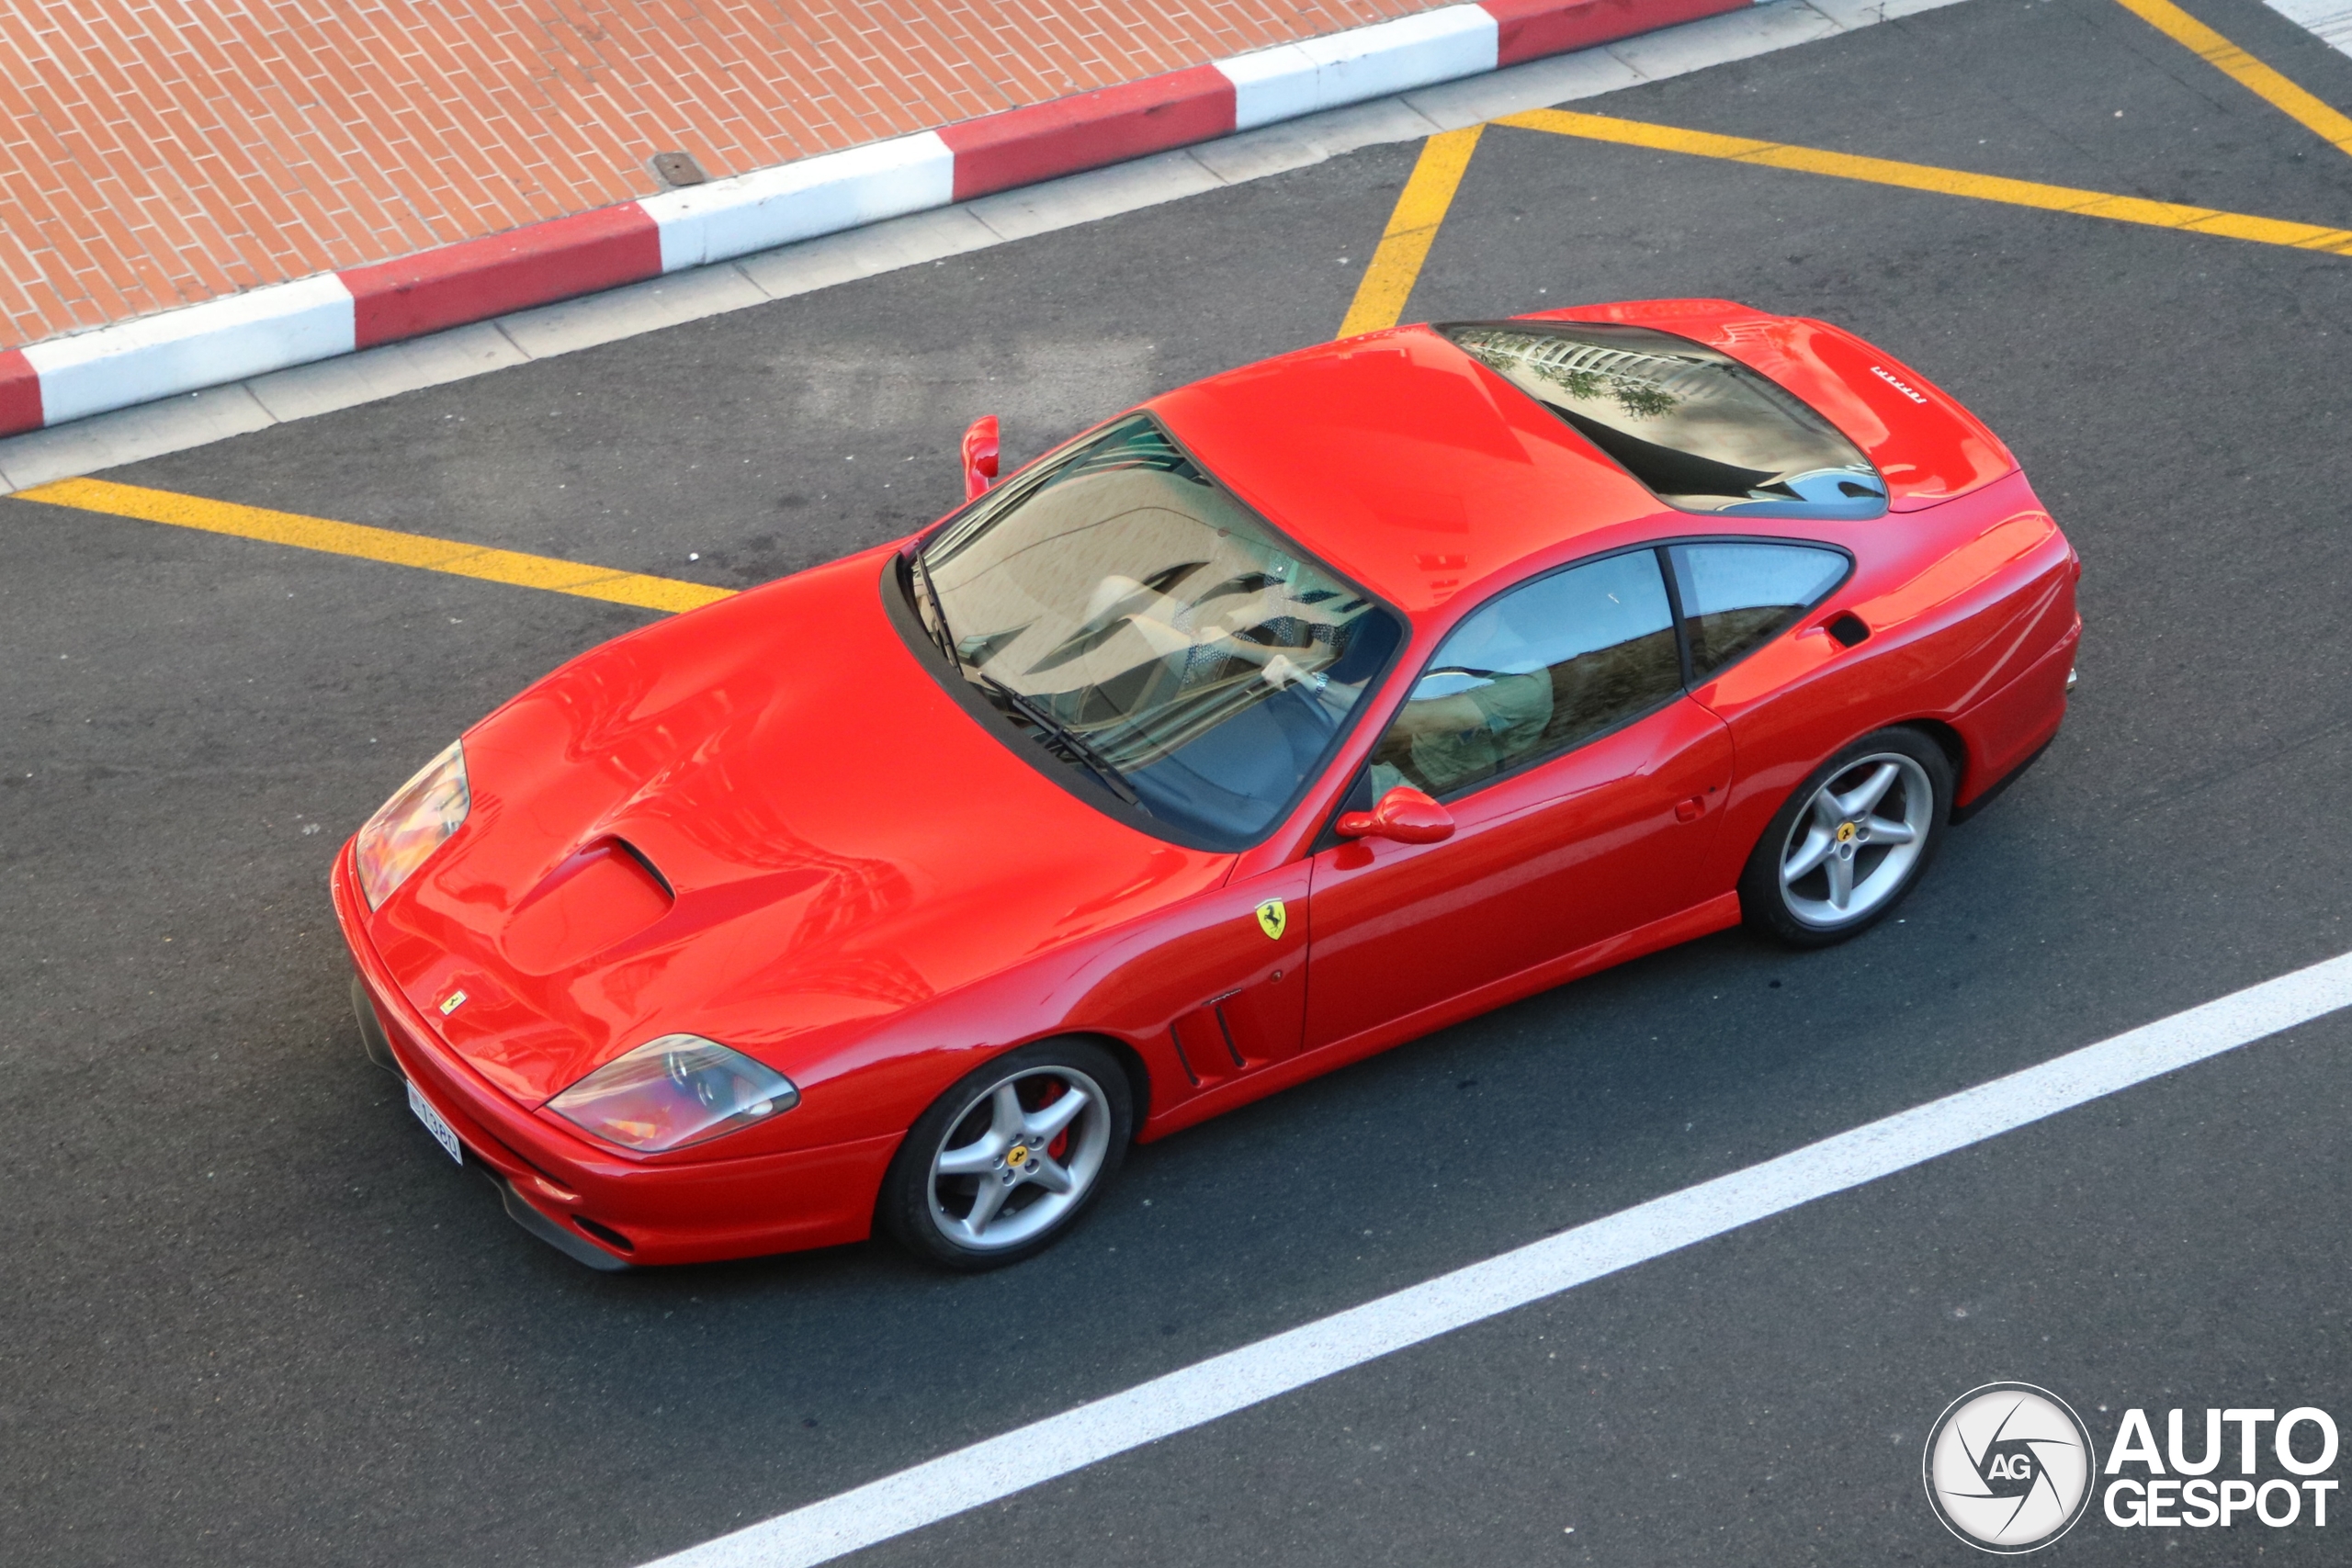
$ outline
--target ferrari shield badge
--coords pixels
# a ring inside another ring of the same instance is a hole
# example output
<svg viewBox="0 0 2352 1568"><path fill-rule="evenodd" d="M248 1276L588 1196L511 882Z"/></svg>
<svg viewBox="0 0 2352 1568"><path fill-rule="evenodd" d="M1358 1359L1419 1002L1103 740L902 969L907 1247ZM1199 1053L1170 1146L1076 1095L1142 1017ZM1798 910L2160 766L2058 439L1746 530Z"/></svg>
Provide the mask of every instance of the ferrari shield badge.
<svg viewBox="0 0 2352 1568"><path fill-rule="evenodd" d="M1269 939L1280 941L1286 929L1287 918L1284 901L1279 898L1271 898L1259 905L1255 912L1258 922Z"/></svg>

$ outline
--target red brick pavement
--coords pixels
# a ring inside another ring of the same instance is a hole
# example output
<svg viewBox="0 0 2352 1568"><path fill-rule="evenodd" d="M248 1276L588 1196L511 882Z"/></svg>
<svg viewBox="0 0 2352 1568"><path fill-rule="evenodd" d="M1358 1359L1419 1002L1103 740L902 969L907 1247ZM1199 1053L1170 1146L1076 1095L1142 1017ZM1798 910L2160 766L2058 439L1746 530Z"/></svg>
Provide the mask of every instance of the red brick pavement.
<svg viewBox="0 0 2352 1568"><path fill-rule="evenodd" d="M0 348L288 279L383 260L653 193L652 154L683 150L715 178L1430 8L1442 0L0 0Z"/></svg>

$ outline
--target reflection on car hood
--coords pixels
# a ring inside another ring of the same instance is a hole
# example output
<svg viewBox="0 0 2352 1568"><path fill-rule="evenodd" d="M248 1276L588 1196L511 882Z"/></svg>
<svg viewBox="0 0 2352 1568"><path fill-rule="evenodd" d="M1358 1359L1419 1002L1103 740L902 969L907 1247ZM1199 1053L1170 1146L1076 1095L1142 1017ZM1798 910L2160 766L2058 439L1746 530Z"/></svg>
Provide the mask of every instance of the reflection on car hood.
<svg viewBox="0 0 2352 1568"><path fill-rule="evenodd" d="M1185 850L1134 831L1057 786L1010 750L1021 734L991 735L949 697L890 625L882 604L885 550L785 580L594 649L523 694L465 738L474 807L466 826L370 921L370 935L413 1001L454 1048L509 1093L534 1105L655 1033L689 1031L748 1050L783 1071L906 1009L1218 880L1231 857Z"/></svg>

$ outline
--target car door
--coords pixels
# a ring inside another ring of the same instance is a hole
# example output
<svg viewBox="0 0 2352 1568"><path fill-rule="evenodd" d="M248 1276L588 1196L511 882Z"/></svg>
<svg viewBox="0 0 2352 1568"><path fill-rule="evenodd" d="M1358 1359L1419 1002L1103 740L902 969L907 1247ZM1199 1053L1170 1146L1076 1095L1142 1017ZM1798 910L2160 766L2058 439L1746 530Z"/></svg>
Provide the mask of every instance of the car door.
<svg viewBox="0 0 2352 1568"><path fill-rule="evenodd" d="M1668 918L1729 889L1713 886L1703 849L1716 827L1732 769L1732 746L1724 724L1689 697L1658 551L1645 547L1576 565L1514 588L1472 614L1445 639L1374 753L1358 805L1401 783L1422 789L1448 806L1457 826L1450 839L1424 845L1366 838L1335 843L1312 856L1306 1043L1309 1050L1361 1035L1589 945Z"/></svg>

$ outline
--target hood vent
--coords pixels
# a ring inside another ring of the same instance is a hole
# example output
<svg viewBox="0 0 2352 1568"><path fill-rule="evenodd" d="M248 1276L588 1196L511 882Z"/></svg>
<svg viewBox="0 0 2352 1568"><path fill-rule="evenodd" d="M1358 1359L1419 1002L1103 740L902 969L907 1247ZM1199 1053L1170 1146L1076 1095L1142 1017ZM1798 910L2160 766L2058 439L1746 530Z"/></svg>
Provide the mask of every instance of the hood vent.
<svg viewBox="0 0 2352 1568"><path fill-rule="evenodd" d="M667 880L643 853L621 839L606 838L580 850L557 867L517 908L501 943L508 960L526 974L545 975L580 964L647 929L670 912L674 897Z"/></svg>

